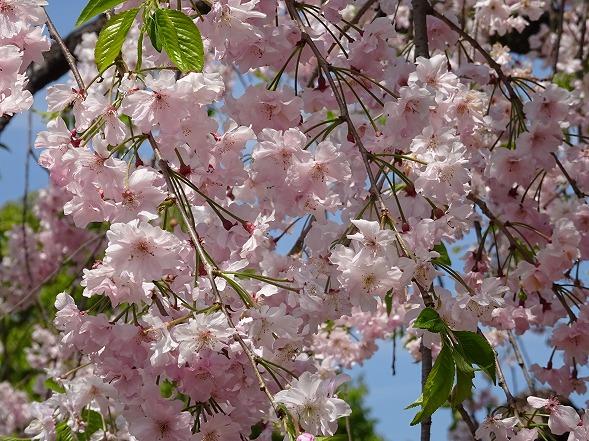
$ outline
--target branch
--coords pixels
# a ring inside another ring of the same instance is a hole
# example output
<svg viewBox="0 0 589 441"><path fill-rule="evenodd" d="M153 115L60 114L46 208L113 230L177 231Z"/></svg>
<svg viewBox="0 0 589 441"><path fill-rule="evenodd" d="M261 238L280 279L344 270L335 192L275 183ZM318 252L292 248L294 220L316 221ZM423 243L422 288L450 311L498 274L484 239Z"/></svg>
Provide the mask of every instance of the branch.
<svg viewBox="0 0 589 441"><path fill-rule="evenodd" d="M472 194L467 195L467 199L471 200L492 223L496 225L499 229L507 238L511 247L518 250L524 259L529 263L533 265L535 264L533 256L531 252L519 244L517 241L508 229L505 223L499 220L490 210L485 202Z"/></svg>
<svg viewBox="0 0 589 441"><path fill-rule="evenodd" d="M211 287L213 294L220 309L226 318L230 326L234 329L237 329L228 310L223 301L215 280L215 270L211 264L204 249L201 244L198 235L191 222L188 210L178 199L172 177L172 171L167 161L161 154L159 147L152 134L150 132L147 137L165 181L170 198L174 203L178 210L186 228L189 236L201 263L202 263ZM234 340L241 346L251 365L258 382L260 390L266 395L276 414L280 419L280 414L273 396L265 382L259 369L256 362L256 356L247 345L237 330L233 335Z"/></svg>
<svg viewBox="0 0 589 441"><path fill-rule="evenodd" d="M509 97L517 108L519 115L523 115L523 105L520 98L516 93L511 84L509 77L503 72L502 68L485 49L484 50L477 40L472 37L465 31L445 16L437 11L433 7L428 10L429 14L439 19L456 32L465 40L468 41L471 46L483 56L489 65L496 73L499 79L504 85L508 93Z"/></svg>
<svg viewBox="0 0 589 441"><path fill-rule="evenodd" d="M286 0L286 7L292 19L295 20L301 32L301 41L308 45L317 60L320 69L324 74L337 101L341 120L347 123L349 134L351 134L360 152L370 183L370 192L373 198L378 202L381 213L383 217L388 215L388 210L377 185L374 175L370 166L369 154L364 145L360 135L353 123L345 101L345 97L339 91L331 74L331 66L321 52L310 35L306 32L307 28L300 17L296 9L296 4L295 0Z"/></svg>
<svg viewBox="0 0 589 441"><path fill-rule="evenodd" d="M427 15L431 8L428 0L412 0L413 16L414 41L415 47L415 58L422 56L421 57L429 58L429 51L427 29Z"/></svg>
<svg viewBox="0 0 589 441"><path fill-rule="evenodd" d="M35 64L30 67L28 73L28 83L25 88L33 95L49 84L57 80L70 70L69 66L60 46L56 41L51 46L50 50L44 53L44 62L40 65ZM62 40L64 45L72 54L86 33L96 33L100 31L106 22L106 17L101 17L94 21L88 23L74 31ZM0 134L12 119L12 115L5 115L0 118Z"/></svg>

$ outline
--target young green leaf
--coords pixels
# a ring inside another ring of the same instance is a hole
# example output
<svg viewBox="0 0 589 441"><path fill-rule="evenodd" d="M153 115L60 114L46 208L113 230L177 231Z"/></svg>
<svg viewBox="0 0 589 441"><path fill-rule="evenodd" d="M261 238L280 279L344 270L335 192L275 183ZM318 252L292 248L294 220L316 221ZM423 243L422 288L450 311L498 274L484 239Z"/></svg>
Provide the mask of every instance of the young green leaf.
<svg viewBox="0 0 589 441"><path fill-rule="evenodd" d="M385 296L385 302L387 314L387 316L390 316L392 309L393 289L392 289L388 291Z"/></svg>
<svg viewBox="0 0 589 441"><path fill-rule="evenodd" d="M439 254L440 254L440 256L434 259L434 263L437 262L450 266L452 265L447 249L444 243L440 243L436 245L435 245L433 250Z"/></svg>
<svg viewBox="0 0 589 441"><path fill-rule="evenodd" d="M422 409L416 415L410 425L415 425L430 416L447 401L451 392L454 383L455 369L454 361L452 357L451 351L447 345L443 345L441 350L426 381L421 399Z"/></svg>
<svg viewBox="0 0 589 441"><path fill-rule="evenodd" d="M147 33L153 46L158 53L161 53L162 49L162 42L159 36L156 22L153 15L147 17L146 23Z"/></svg>
<svg viewBox="0 0 589 441"><path fill-rule="evenodd" d="M95 16L104 12L123 2L125 0L91 0L82 11L75 24L75 27L79 26L89 20Z"/></svg>
<svg viewBox="0 0 589 441"><path fill-rule="evenodd" d="M74 441L74 438L70 427L68 426L67 421L61 421L55 425L56 432L57 436L56 441Z"/></svg>
<svg viewBox="0 0 589 441"><path fill-rule="evenodd" d="M197 27L192 20L185 14L176 10L160 9L156 9L154 16L157 28L158 35L167 54L171 60L182 72L194 71L201 72L204 60L204 52L201 35Z"/></svg>
<svg viewBox="0 0 589 441"><path fill-rule="evenodd" d="M46 387L50 390L63 394L66 392L65 388L52 378L48 378L44 383L45 387Z"/></svg>
<svg viewBox="0 0 589 441"><path fill-rule="evenodd" d="M112 64L120 52L132 24L140 8L133 8L113 16L105 25L99 35L95 50L95 59L99 72L102 72Z"/></svg>
<svg viewBox="0 0 589 441"><path fill-rule="evenodd" d="M85 432L84 432L83 437L86 441L90 439L91 435L103 427L103 419L102 415L98 412L94 410L83 409L81 415L83 420L86 424Z"/></svg>
<svg viewBox="0 0 589 441"><path fill-rule="evenodd" d="M17 438L13 437L5 436L0 435L0 441L32 441L31 439L27 438Z"/></svg>
<svg viewBox="0 0 589 441"><path fill-rule="evenodd" d="M496 372L494 352L493 349L487 340L482 336L476 333L468 331L452 331L461 348L463 354L468 362L478 365L492 380L495 385L496 382Z"/></svg>
<svg viewBox="0 0 589 441"><path fill-rule="evenodd" d="M456 373L456 384L453 389L451 393L451 397L450 401L453 408L454 408L472 395L474 372L466 372L458 369Z"/></svg>
<svg viewBox="0 0 589 441"><path fill-rule="evenodd" d="M447 327L437 312L431 308L427 307L422 310L416 320L414 321L413 326L414 328L425 329L429 330L430 332L437 333L442 332Z"/></svg>

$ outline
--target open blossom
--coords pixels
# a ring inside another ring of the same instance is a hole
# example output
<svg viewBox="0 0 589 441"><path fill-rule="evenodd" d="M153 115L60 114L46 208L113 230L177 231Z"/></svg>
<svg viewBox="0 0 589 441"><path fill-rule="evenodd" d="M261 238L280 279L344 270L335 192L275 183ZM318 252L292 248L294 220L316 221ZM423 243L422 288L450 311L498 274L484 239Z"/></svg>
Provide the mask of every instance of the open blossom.
<svg viewBox="0 0 589 441"><path fill-rule="evenodd" d="M298 416L301 427L306 431L317 434L332 435L337 427L337 419L351 414L351 410L347 403L338 398L334 397L334 385L348 380L349 376L343 374L333 379L335 383L329 380L323 380L316 374L305 372L298 379L294 381L289 389L278 392L275 396L276 401L284 404L294 415Z"/></svg>
<svg viewBox="0 0 589 441"><path fill-rule="evenodd" d="M194 318L192 318L186 323L175 326L172 332L172 336L179 344L178 350L179 354L178 363L190 362L198 356L198 352L204 349L209 349L215 351L220 351L227 343L223 341L232 335L232 331L228 326L227 320L221 311L207 315L198 315Z"/></svg>
<svg viewBox="0 0 589 441"><path fill-rule="evenodd" d="M145 85L152 90L139 90L126 96L122 105L123 112L129 115L134 123L143 133L147 133L158 125L162 130L173 132L180 128L180 120L189 115L190 102L185 98L189 92L189 83L177 83L173 71L162 71L156 79L149 73L145 79Z"/></svg>
<svg viewBox="0 0 589 441"><path fill-rule="evenodd" d="M190 413L181 411L183 406L181 401L175 400L165 400L152 393L153 396L149 399L143 400L138 407L134 406L127 414L127 418L129 423L129 431L138 439L148 439L156 441L179 441L189 439L191 435L190 431L192 424L192 419Z"/></svg>
<svg viewBox="0 0 589 441"><path fill-rule="evenodd" d="M549 414L548 423L551 432L556 435L561 435L575 429L581 420L576 410L569 406L561 405L557 399L553 397L547 399L531 396L527 398L528 404L534 408L539 409L544 407Z"/></svg>
<svg viewBox="0 0 589 441"><path fill-rule="evenodd" d="M494 439L497 441L507 441L515 435L513 428L518 422L518 417L499 418L494 416L488 416L484 422L477 428L475 435L477 439L481 439L483 441L490 441ZM494 437L491 436L493 433Z"/></svg>
<svg viewBox="0 0 589 441"><path fill-rule="evenodd" d="M138 220L134 220L126 224L122 223L112 224L107 236L110 244L106 250L105 262L112 266L118 274L127 274L131 280L137 282L145 280L157 280L164 275L165 270L172 270L180 264L179 253L182 247L181 242L172 234L159 228Z"/></svg>

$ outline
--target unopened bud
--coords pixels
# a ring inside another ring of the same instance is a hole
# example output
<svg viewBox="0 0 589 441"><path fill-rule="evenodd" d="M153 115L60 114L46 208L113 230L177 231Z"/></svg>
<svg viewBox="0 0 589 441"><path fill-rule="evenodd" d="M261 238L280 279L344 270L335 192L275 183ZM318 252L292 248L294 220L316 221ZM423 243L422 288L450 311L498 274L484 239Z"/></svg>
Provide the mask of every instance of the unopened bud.
<svg viewBox="0 0 589 441"><path fill-rule="evenodd" d="M249 234L253 234L256 228L255 225L248 221L244 221L242 224L242 226Z"/></svg>
<svg viewBox="0 0 589 441"><path fill-rule="evenodd" d="M224 219L222 220L223 226L227 231L231 230L232 227L236 225L237 225L237 223L233 223L227 219Z"/></svg>
<svg viewBox="0 0 589 441"><path fill-rule="evenodd" d="M190 166L185 164L182 164L179 168L178 172L183 176L186 177L190 175L192 170Z"/></svg>

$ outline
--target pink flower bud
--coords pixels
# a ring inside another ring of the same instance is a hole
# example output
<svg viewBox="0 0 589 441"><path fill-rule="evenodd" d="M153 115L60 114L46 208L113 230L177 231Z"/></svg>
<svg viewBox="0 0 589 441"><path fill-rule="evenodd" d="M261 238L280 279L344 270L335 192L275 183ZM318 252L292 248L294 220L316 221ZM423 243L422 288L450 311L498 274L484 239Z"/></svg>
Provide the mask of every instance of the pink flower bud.
<svg viewBox="0 0 589 441"><path fill-rule="evenodd" d="M248 232L248 233L253 234L254 230L256 229L255 225L248 221L246 221L242 223L243 228Z"/></svg>

